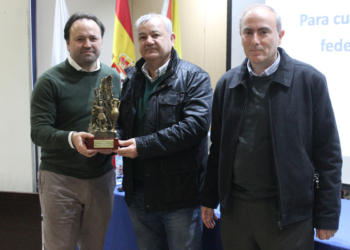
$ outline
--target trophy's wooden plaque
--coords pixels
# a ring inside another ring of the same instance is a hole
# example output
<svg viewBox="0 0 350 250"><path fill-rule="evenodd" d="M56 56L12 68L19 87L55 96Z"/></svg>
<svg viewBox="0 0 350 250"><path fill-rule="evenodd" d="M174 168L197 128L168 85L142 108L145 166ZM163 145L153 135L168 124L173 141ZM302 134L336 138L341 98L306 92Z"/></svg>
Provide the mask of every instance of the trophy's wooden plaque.
<svg viewBox="0 0 350 250"><path fill-rule="evenodd" d="M86 144L88 149L117 149L118 147L118 139L116 138L87 138L87 142Z"/></svg>

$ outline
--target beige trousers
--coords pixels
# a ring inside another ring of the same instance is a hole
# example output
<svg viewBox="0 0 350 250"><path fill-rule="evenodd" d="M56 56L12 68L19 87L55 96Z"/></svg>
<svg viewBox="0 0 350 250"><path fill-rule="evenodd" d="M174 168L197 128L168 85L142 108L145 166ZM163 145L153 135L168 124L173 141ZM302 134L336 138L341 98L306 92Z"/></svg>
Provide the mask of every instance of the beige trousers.
<svg viewBox="0 0 350 250"><path fill-rule="evenodd" d="M75 250L78 244L80 250L96 250L103 249L105 236L108 228L112 212L113 206L115 183L115 171L113 170L100 177L92 179L80 179L58 174L48 171L40 170L39 175L39 194L43 219L43 226L45 250Z"/></svg>

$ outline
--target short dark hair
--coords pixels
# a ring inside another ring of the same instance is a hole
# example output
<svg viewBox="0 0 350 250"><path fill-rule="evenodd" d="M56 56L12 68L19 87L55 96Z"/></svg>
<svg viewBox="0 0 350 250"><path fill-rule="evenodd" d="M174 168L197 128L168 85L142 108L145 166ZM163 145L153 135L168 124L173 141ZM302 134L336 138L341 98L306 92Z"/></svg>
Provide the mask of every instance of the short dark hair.
<svg viewBox="0 0 350 250"><path fill-rule="evenodd" d="M86 19L95 21L100 28L101 32L101 36L103 39L105 28L101 21L95 16L91 14L85 13L76 13L72 15L67 22L64 29L64 39L67 41L69 41L70 35L70 30L73 23L78 20L82 19Z"/></svg>

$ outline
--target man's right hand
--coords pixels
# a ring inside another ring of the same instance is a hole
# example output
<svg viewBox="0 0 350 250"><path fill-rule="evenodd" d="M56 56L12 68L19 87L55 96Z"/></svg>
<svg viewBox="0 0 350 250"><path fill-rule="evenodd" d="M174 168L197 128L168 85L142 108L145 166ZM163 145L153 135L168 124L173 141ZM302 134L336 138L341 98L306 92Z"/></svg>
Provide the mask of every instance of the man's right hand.
<svg viewBox="0 0 350 250"><path fill-rule="evenodd" d="M334 237L334 236L337 231L338 230L330 230L320 229L316 229L316 237L320 239L321 240L328 240L332 237Z"/></svg>
<svg viewBox="0 0 350 250"><path fill-rule="evenodd" d="M138 154L136 142L135 138L131 138L133 139L125 140L119 140L119 148L113 151L113 152L118 154L121 156L125 157L132 158L132 159L138 156Z"/></svg>
<svg viewBox="0 0 350 250"><path fill-rule="evenodd" d="M97 154L98 152L98 150L93 150L87 149L86 145L85 143L87 138L92 138L95 136L91 134L83 132L73 132L72 137L72 143L79 153L87 157L91 157Z"/></svg>
<svg viewBox="0 0 350 250"><path fill-rule="evenodd" d="M215 213L214 214L214 209L202 206L201 208L202 214L202 220L204 224L205 224L207 228L212 229L213 229L216 223L215 224L215 220L219 220L218 219Z"/></svg>

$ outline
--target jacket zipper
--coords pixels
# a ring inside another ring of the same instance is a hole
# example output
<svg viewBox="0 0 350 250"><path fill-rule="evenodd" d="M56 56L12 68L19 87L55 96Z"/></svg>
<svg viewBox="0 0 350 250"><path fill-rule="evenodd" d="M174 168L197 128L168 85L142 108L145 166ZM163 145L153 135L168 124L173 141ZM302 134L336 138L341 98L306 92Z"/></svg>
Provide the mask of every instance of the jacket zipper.
<svg viewBox="0 0 350 250"><path fill-rule="evenodd" d="M314 179L313 180L316 186L316 189L319 189L320 185L319 187L319 173L317 172L315 173L314 174Z"/></svg>
<svg viewBox="0 0 350 250"><path fill-rule="evenodd" d="M165 87L165 84L163 84L159 89L159 84L157 87L155 91L151 94L150 95L147 102L147 110L145 114L144 121L144 133L145 135L145 130L146 126L145 126L148 119L150 107L149 105L151 97L157 92L158 92ZM156 131L159 131L158 121L159 115L158 117L159 103L158 98L156 98L156 118L156 127L157 125ZM168 72L167 72L162 82L158 83L160 84L165 81L168 77L168 75L172 75ZM145 187L147 184L147 177L145 180ZM146 199L146 194L145 196L145 201ZM145 203L146 205L146 202Z"/></svg>
<svg viewBox="0 0 350 250"><path fill-rule="evenodd" d="M278 169L275 151L276 151L275 148L276 148L275 143L273 130L271 118L269 119L270 125L271 136L272 142L274 163L276 174L277 181L278 199L279 217L277 223L278 228L281 230L282 230L281 216L282 212L281 197L280 191L280 187L279 178ZM268 99L269 113L269 117L271 117L271 107L269 91L268 92Z"/></svg>
<svg viewBox="0 0 350 250"><path fill-rule="evenodd" d="M241 130L243 123L243 119L245 112L248 101L247 90L248 92L248 90L244 82L239 83L242 84L244 87L246 91L245 93L246 95L245 103L241 117L239 127L237 134L239 134ZM231 192L232 182L232 175L234 164L234 160L231 164L230 175L229 189L229 192ZM228 210L228 202L226 202L226 206L225 208L227 212ZM226 216L228 219L228 215L226 212Z"/></svg>

